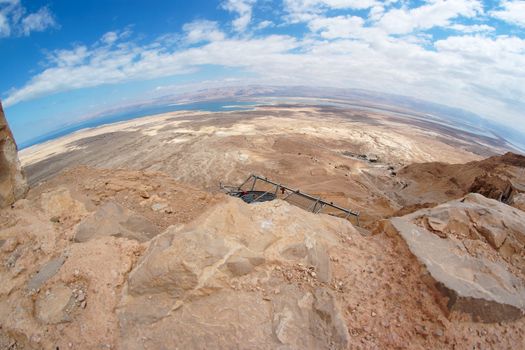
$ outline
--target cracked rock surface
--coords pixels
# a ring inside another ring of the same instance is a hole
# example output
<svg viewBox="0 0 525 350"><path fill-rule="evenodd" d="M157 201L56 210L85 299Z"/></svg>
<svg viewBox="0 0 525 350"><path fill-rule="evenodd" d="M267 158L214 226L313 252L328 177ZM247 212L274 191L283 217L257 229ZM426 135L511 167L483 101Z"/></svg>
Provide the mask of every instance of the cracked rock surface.
<svg viewBox="0 0 525 350"><path fill-rule="evenodd" d="M459 310L470 314L477 320L488 322L496 322L506 320L514 320L522 317L525 309L525 286L523 279L525 272L525 261L523 255L523 248L525 244L525 212L478 194L470 194L461 199L446 203L431 209L424 209L403 217L390 219L393 229L404 239L410 250L425 267L448 299L447 306L450 310Z"/></svg>

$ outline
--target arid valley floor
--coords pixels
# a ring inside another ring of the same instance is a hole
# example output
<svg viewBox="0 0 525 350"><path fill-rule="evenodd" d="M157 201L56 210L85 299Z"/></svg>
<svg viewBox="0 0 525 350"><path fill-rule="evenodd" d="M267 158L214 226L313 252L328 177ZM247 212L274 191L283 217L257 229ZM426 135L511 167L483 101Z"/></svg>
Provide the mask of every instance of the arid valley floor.
<svg viewBox="0 0 525 350"><path fill-rule="evenodd" d="M421 194L410 194L412 188L408 188L405 195L399 192L407 183L391 174L408 164L430 162L463 163L506 152L500 140L479 136L434 123L397 117L329 107L315 107L265 106L255 111L220 113L180 112L138 119L87 130L22 151L20 157L32 185L48 178L63 169L73 166L84 165L111 169L120 168L144 171L160 171L183 183L214 192L218 191L220 181L230 184L241 184L252 172L323 197L361 212L366 223L392 214L405 206L419 203ZM376 156L379 162L373 163L359 159L358 155Z"/></svg>
<svg viewBox="0 0 525 350"><path fill-rule="evenodd" d="M250 111L222 112L174 112L88 129L20 151L19 156L31 186L28 196L0 212L0 281L0 348L21 349L395 349L525 349L525 157L510 152L503 140L456 129L432 119L402 117L395 114L313 105L265 105ZM220 191L219 183L239 184L254 173L360 212L360 224L325 214L313 214L280 199L264 203L247 204Z"/></svg>

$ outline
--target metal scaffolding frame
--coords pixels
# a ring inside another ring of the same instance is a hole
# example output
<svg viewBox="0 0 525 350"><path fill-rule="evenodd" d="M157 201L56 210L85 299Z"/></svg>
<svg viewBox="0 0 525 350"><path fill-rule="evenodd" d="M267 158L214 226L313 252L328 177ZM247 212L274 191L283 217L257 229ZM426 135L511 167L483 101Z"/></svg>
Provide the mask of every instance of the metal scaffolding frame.
<svg viewBox="0 0 525 350"><path fill-rule="evenodd" d="M285 185L273 181L258 175L252 174L239 186L225 186L220 184L221 189L225 190L229 194L235 196L247 191L254 191L256 188L257 181L261 181L264 183L271 185L272 189L264 192L252 201L255 202L266 194L271 193L277 196L280 190L283 196L281 199L288 200L293 196L297 196L313 203L303 208L304 209L314 213L320 213L323 209L328 208L341 212L343 218L348 219L354 217L358 226L359 226L359 219L360 213L337 205L332 202L327 202L320 197L316 197L300 191L299 189L293 189ZM250 186L248 190L242 188L247 185ZM330 215L339 216L331 213L329 213Z"/></svg>

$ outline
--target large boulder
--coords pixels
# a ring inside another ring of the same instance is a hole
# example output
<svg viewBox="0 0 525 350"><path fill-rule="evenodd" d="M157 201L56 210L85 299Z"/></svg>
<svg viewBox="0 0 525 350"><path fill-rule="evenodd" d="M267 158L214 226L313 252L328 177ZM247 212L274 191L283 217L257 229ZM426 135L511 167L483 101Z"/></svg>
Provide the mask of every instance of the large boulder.
<svg viewBox="0 0 525 350"><path fill-rule="evenodd" d="M324 286L331 281L330 249L339 243L336 233L355 233L355 229L345 220L308 213L281 201L248 205L237 199L229 198L226 202L213 208L192 224L172 227L154 239L145 255L129 275L128 284L118 312L125 349L156 348L167 342L185 348L229 348L233 343L243 348L297 348L306 349L329 348L345 348L349 341L348 332L336 299L332 291ZM298 268L304 271L296 284L292 271ZM296 220L307 215L307 221Z"/></svg>
<svg viewBox="0 0 525 350"><path fill-rule="evenodd" d="M403 217L390 219L391 226L404 240L410 250L427 269L433 281L446 299L446 305L450 311L460 311L470 314L475 321L492 322L517 319L522 316L525 309L525 264L523 260L525 241L525 213L507 205L477 194L470 194L459 200L452 201L430 209L424 209Z"/></svg>
<svg viewBox="0 0 525 350"><path fill-rule="evenodd" d="M27 183L18 158L17 147L0 103L0 208L8 206L12 204L17 200L25 196L28 189Z"/></svg>
<svg viewBox="0 0 525 350"><path fill-rule="evenodd" d="M499 256L518 269L525 271L525 261L523 255L525 244L525 212L495 200L490 199L478 194L469 194L462 199L449 202L431 209L420 211L405 217L437 235L443 237L453 237L464 240L474 240L486 243L487 248L493 248Z"/></svg>

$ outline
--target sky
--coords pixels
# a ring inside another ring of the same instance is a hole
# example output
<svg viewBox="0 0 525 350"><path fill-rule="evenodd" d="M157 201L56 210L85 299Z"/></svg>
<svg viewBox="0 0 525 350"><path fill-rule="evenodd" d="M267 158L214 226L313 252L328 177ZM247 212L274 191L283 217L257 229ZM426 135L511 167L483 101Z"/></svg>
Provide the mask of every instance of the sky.
<svg viewBox="0 0 525 350"><path fill-rule="evenodd" d="M134 101L202 87L254 84L322 86L363 89L413 97L464 109L525 133L525 1L511 0L413 0L231 0L207 1L151 0L0 0L0 98L18 143L23 142L102 110Z"/></svg>

